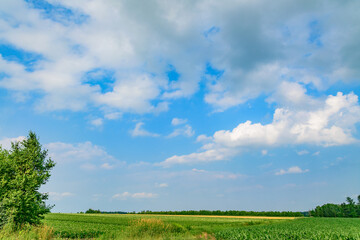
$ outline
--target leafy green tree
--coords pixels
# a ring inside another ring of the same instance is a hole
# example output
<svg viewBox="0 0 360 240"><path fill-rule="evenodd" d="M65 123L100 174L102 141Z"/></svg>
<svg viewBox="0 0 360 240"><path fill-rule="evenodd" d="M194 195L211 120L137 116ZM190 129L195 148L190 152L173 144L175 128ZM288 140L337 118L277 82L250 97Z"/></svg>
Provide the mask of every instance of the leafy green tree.
<svg viewBox="0 0 360 240"><path fill-rule="evenodd" d="M89 208L91 209L89 209L84 213L88 214L92 214L101 213L101 211L100 210L96 210Z"/></svg>
<svg viewBox="0 0 360 240"><path fill-rule="evenodd" d="M56 164L49 158L47 158L47 150L43 150L35 133L29 132L28 136L24 141L12 143L11 150L6 150L0 149L0 226L8 223L17 228L25 224L31 224L35 225L39 224L44 214L50 212L50 207L46 206L45 202L48 198L48 194L39 192L40 187L47 182L50 176L50 171Z"/></svg>

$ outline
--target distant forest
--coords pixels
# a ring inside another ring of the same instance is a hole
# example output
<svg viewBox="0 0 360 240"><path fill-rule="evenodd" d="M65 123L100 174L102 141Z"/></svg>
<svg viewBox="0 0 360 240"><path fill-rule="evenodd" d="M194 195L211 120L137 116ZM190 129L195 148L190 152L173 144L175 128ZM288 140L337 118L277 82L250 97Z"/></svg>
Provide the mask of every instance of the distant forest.
<svg viewBox="0 0 360 240"><path fill-rule="evenodd" d="M321 206L317 206L314 210L303 212L281 211L264 211L260 212L252 211L243 211L231 210L225 211L217 210L213 211L207 210L203 210L195 211L197 210L177 211L152 211L146 210L136 213L138 214L179 215L203 215L226 216L263 216L296 217L340 217L355 218L360 217L360 194L357 198L358 202L356 203L352 198L348 197L346 198L346 202L339 204L335 204L329 203ZM117 211L112 212L108 212L97 210L89 209L84 213L97 214L95 213L108 214L127 214L127 212ZM132 212L130 213L134 214L137 212Z"/></svg>
<svg viewBox="0 0 360 240"><path fill-rule="evenodd" d="M201 210L197 211L193 210L188 210L190 211L142 211L137 214L156 214L177 215L205 215L226 216L272 216L293 217L303 217L304 213L300 212L282 211L283 212L277 211L256 212L254 211L239 211L235 210L223 211L217 210L213 211L205 210Z"/></svg>
<svg viewBox="0 0 360 240"><path fill-rule="evenodd" d="M310 216L319 217L349 217L353 218L360 217L360 195L357 197L358 203L355 203L355 202L352 198L348 197L346 198L346 202L339 204L334 204L330 203L322 205L323 206L318 206L313 210L310 211Z"/></svg>

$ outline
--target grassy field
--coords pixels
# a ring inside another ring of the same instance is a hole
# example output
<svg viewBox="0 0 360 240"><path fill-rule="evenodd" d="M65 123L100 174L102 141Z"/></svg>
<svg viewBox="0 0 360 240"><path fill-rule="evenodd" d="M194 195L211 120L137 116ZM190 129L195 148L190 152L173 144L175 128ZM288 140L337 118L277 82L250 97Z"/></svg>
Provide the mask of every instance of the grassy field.
<svg viewBox="0 0 360 240"><path fill-rule="evenodd" d="M242 239L360 239L360 219L301 218L297 219L288 218L282 219L274 219L266 217L264 219L256 218L223 217L205 216L170 216L148 215L131 215L81 214L47 214L44 222L47 228L34 228L15 235L0 235L0 239L221 239L225 240Z"/></svg>
<svg viewBox="0 0 360 240"><path fill-rule="evenodd" d="M124 238L135 239L142 239L147 238L152 239L156 238L173 239L193 239L205 235L211 236L217 232L229 229L236 229L242 227L251 225L268 224L285 220L253 219L213 217L203 216L169 216L147 215L112 215L84 214L48 214L45 220L46 225L53 227L57 236L73 238L76 237L82 238L87 237L99 237L104 239L111 238L126 239Z"/></svg>

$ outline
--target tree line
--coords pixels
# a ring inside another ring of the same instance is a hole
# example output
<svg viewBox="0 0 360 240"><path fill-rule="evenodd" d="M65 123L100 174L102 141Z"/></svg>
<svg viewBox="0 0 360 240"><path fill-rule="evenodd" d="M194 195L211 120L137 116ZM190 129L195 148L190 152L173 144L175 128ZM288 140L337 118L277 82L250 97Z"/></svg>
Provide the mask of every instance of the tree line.
<svg viewBox="0 0 360 240"><path fill-rule="evenodd" d="M217 210L213 211L207 210L203 210L195 211L197 210L179 211L153 211L145 210L147 211L142 211L137 214L156 214L177 215L206 215L227 216L271 216L292 217L301 217L305 216L301 213L303 212L281 211L265 211L261 212L251 211L245 211L231 210L225 211Z"/></svg>
<svg viewBox="0 0 360 240"><path fill-rule="evenodd" d="M86 214L127 214L127 212L119 211L102 211L98 210L100 209L96 210L89 208L91 209L86 210L85 213ZM85 212L78 212L82 214Z"/></svg>
<svg viewBox="0 0 360 240"><path fill-rule="evenodd" d="M310 211L310 216L319 217L346 217L355 218L360 217L360 194L357 198L358 202L356 204L355 201L350 197L346 197L346 202L339 204L328 203L321 206L317 206L315 209Z"/></svg>

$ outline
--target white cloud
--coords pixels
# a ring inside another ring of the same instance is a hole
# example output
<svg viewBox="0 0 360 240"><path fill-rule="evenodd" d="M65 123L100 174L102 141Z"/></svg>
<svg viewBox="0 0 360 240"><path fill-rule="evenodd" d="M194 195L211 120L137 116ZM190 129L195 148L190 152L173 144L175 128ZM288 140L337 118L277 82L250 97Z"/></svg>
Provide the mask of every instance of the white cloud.
<svg viewBox="0 0 360 240"><path fill-rule="evenodd" d="M101 118L97 118L93 120L92 119L90 123L94 126L97 127L99 127L103 125L103 119Z"/></svg>
<svg viewBox="0 0 360 240"><path fill-rule="evenodd" d="M112 199L125 200L129 198L140 199L145 199L154 198L158 197L158 195L154 193L148 193L144 192L136 193L122 192L124 193L120 193L113 195Z"/></svg>
<svg viewBox="0 0 360 240"><path fill-rule="evenodd" d="M218 173L220 174L216 174L213 176L217 179L226 179L235 180L241 177L245 177L241 174L225 173Z"/></svg>
<svg viewBox="0 0 360 240"><path fill-rule="evenodd" d="M201 135L199 135L196 140L196 142L210 142L212 139L212 137L209 137L203 134Z"/></svg>
<svg viewBox="0 0 360 240"><path fill-rule="evenodd" d="M51 192L47 193L49 194L49 199L52 200L60 200L64 198L73 196L75 194L68 192L61 192L63 193L55 192Z"/></svg>
<svg viewBox="0 0 360 240"><path fill-rule="evenodd" d="M280 146L286 144L311 144L323 146L333 146L350 144L358 141L353 136L356 123L360 122L360 107L358 101L358 97L352 93L345 95L339 92L336 96L330 96L315 109L311 111L281 108L276 109L274 114L272 123L264 125L248 121L241 123L231 131L227 130L222 130L215 132L212 138L212 142L203 145L202 150L203 151L180 156L174 155L159 164L163 166L169 166L173 164L192 163L225 160L239 153L243 147L252 146L262 147L265 146Z"/></svg>
<svg viewBox="0 0 360 240"><path fill-rule="evenodd" d="M177 118L173 118L171 124L174 126L181 125L187 123L188 120L186 119Z"/></svg>
<svg viewBox="0 0 360 240"><path fill-rule="evenodd" d="M45 144L44 147L48 149L49 155L55 162L59 164L78 163L80 167L85 170L95 170L100 168L105 169L110 169L124 164L124 162L121 162L106 152L102 147L95 145L90 142L86 142L74 144L59 142L52 142L54 143Z"/></svg>
<svg viewBox="0 0 360 240"><path fill-rule="evenodd" d="M224 73L218 77L208 76L205 100L219 111L243 103L264 93L271 93L279 87L279 93L285 86L281 82L291 79L295 82L288 93L280 95L274 94L274 98L286 100L290 93L294 93L291 103L301 103L301 88L298 83L312 85L316 88L322 90L339 80L349 82L358 80L359 73L358 48L359 31L354 30L351 23L359 21L359 3L355 1L345 3L336 1L324 5L321 0L296 4L283 0L272 3L270 15L264 0L254 1L203 1L189 2L167 1L147 1L140 6L132 2L121 2L112 0L96 1L65 1L52 0L48 2L69 7L76 16L57 15L59 21L53 21L44 15L41 9L31 8L31 3L19 0L0 2L3 13L0 19L1 41L24 51L40 55L29 72L23 64L0 57L0 72L7 74L0 82L0 87L12 91L26 93L42 92L33 99L41 99L35 103L37 110L46 111L66 109L75 111L88 110L93 106L123 112L141 113L166 111L171 99L190 96L199 90L199 83L204 75L207 63ZM317 40L321 47L308 40L312 30L309 23L315 19L322 27ZM180 76L177 81L168 81L166 74L169 64L175 67ZM106 78L106 69L111 72L109 88L104 91L102 82L90 81ZM86 20L79 24L72 21L86 14ZM216 27L219 31L204 35L211 27ZM102 69L92 74L95 69Z"/></svg>
<svg viewBox="0 0 360 240"><path fill-rule="evenodd" d="M246 177L244 175L235 173L228 172L214 171L205 171L207 170L193 168L191 171L196 174L200 174L203 176L213 179L230 180L235 180L242 177Z"/></svg>
<svg viewBox="0 0 360 240"><path fill-rule="evenodd" d="M119 112L113 112L105 114L104 118L110 120L115 120L121 118L122 114Z"/></svg>
<svg viewBox="0 0 360 240"><path fill-rule="evenodd" d="M320 100L317 100L311 97L306 94L306 88L302 85L298 83L294 82L289 82L283 81L271 96L266 100L271 103L276 103L281 106L284 106L290 108L302 109L303 108L307 109L308 108L312 109L319 106L321 104Z"/></svg>
<svg viewBox="0 0 360 240"><path fill-rule="evenodd" d="M8 151L11 147L11 143L14 142L20 142L26 139L26 137L22 136L18 136L20 137L12 138L4 138L0 140L0 147L1 145L3 149L8 149Z"/></svg>
<svg viewBox="0 0 360 240"><path fill-rule="evenodd" d="M175 155L158 164L159 166L168 167L169 167L174 164L190 164L202 162L218 161L225 160L234 155L234 153L231 149L225 148L219 149L221 148L216 148L218 149L212 149L201 152L188 154L189 155L183 155L181 156Z"/></svg>
<svg viewBox="0 0 360 240"><path fill-rule="evenodd" d="M305 173L309 171L308 169L303 170L299 167L298 166L295 166L291 167L286 170L282 169L278 172L275 173L275 175L293 174Z"/></svg>
<svg viewBox="0 0 360 240"><path fill-rule="evenodd" d="M97 102L101 103L114 108L129 112L133 111L138 113L142 113L151 112L155 110L157 106L152 106L149 101L159 96L160 90L158 86L154 80L150 76L146 75L140 76L129 76L127 80L124 80L116 84L113 91L102 94L97 94L96 96Z"/></svg>
<svg viewBox="0 0 360 240"><path fill-rule="evenodd" d="M320 155L320 151L318 151L312 154L314 156L319 156Z"/></svg>
<svg viewBox="0 0 360 240"><path fill-rule="evenodd" d="M261 149L261 153L264 157L265 156L268 154L268 150L264 149L262 151Z"/></svg>
<svg viewBox="0 0 360 240"><path fill-rule="evenodd" d="M131 136L135 137L142 136L147 137L145 136L150 137L158 137L161 135L154 133L152 133L142 128L144 124L143 122L138 122L140 123L137 123L134 129L130 131Z"/></svg>
<svg viewBox="0 0 360 240"><path fill-rule="evenodd" d="M168 184L166 183L162 183L158 184L158 183L154 185L159 188L164 188L168 187Z"/></svg>
<svg viewBox="0 0 360 240"><path fill-rule="evenodd" d="M195 132L190 125L186 124L186 125L180 128L175 129L172 133L167 136L169 138L180 136L191 137L195 134Z"/></svg>
<svg viewBox="0 0 360 240"><path fill-rule="evenodd" d="M114 165L110 165L109 163L105 163L100 166L101 168L109 170L114 168Z"/></svg>
<svg viewBox="0 0 360 240"><path fill-rule="evenodd" d="M297 154L301 156L304 155L309 154L309 151L305 150L300 150L302 151L298 151Z"/></svg>

